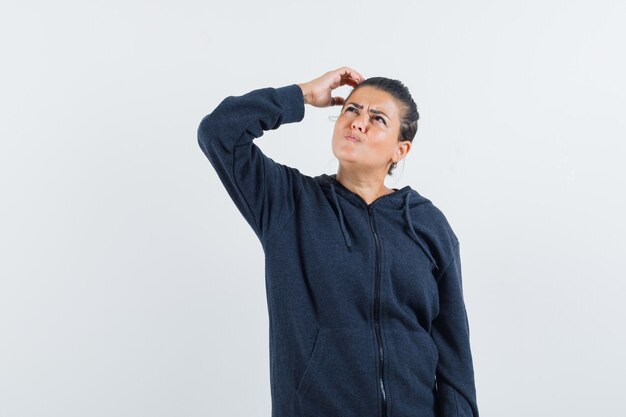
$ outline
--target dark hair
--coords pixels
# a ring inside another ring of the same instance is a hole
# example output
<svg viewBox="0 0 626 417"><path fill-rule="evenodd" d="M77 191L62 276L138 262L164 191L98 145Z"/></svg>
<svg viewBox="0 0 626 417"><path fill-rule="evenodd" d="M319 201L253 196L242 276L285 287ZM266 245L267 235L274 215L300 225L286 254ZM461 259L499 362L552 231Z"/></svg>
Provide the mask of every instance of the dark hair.
<svg viewBox="0 0 626 417"><path fill-rule="evenodd" d="M400 124L400 129L398 139L399 142L405 140L412 142L417 132L419 115L416 104L411 95L408 89L401 81L384 77L370 77L355 86L346 100L346 103L352 93L361 87L370 86L386 92L393 96L400 104L401 109ZM397 161L390 166L387 174L390 176L397 165Z"/></svg>

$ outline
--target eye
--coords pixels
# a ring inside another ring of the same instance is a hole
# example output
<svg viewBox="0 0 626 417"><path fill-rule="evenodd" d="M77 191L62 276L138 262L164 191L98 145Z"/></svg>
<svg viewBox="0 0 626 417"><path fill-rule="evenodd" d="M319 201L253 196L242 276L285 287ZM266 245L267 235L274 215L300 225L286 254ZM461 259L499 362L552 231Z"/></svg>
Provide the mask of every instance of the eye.
<svg viewBox="0 0 626 417"><path fill-rule="evenodd" d="M378 120L384 124L385 126L386 124L386 123L385 119L381 116L374 116L373 118L376 120ZM352 106L348 106L345 111L346 112L354 110L356 110L356 108Z"/></svg>
<svg viewBox="0 0 626 417"><path fill-rule="evenodd" d="M381 116L376 116L375 119L379 119L382 123L386 125L386 123L383 117Z"/></svg>

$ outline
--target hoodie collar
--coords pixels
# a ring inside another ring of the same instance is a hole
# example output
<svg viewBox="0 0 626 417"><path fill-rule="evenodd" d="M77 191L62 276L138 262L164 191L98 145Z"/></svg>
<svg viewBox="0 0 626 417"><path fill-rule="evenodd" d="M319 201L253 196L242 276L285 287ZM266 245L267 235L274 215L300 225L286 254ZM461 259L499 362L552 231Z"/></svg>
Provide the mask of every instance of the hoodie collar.
<svg viewBox="0 0 626 417"><path fill-rule="evenodd" d="M346 220L343 212L338 194L347 201L362 208L386 207L398 210L398 214L402 214L407 226L405 231L416 243L420 248L429 258L434 265L436 269L440 269L434 259L426 245L418 235L412 222L410 210L419 205L430 201L422 196L408 185L400 189L396 189L393 193L379 197L369 205L357 194L344 187L336 178L336 174L328 175L324 174L323 178L330 189L332 199L331 200L335 207L337 213L339 225L343 234L346 246L351 250L352 244L346 225ZM416 227L419 232L423 232L420 227Z"/></svg>

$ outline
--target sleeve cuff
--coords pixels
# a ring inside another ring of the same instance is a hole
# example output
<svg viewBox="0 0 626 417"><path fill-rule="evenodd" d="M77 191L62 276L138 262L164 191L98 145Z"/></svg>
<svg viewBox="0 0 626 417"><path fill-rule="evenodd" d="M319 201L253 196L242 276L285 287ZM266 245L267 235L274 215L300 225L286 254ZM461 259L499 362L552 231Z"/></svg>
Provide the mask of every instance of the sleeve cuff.
<svg viewBox="0 0 626 417"><path fill-rule="evenodd" d="M296 84L292 84L290 85L276 88L279 103L283 110L283 119L282 123L300 122L304 117L305 112L304 103L304 99L302 89Z"/></svg>

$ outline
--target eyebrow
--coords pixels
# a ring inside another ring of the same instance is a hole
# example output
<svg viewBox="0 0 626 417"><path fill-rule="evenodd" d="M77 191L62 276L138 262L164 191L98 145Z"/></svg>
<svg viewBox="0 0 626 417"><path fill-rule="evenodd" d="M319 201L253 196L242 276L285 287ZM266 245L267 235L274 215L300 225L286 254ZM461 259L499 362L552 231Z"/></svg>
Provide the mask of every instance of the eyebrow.
<svg viewBox="0 0 626 417"><path fill-rule="evenodd" d="M370 109L370 112L376 114L382 114L390 120L390 117L383 112L378 110ZM350 102L346 104L348 105L352 104L353 105L359 109L362 109L363 107L363 106L354 102Z"/></svg>

